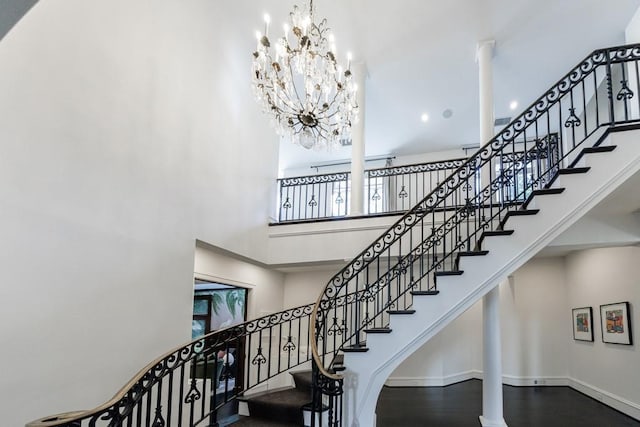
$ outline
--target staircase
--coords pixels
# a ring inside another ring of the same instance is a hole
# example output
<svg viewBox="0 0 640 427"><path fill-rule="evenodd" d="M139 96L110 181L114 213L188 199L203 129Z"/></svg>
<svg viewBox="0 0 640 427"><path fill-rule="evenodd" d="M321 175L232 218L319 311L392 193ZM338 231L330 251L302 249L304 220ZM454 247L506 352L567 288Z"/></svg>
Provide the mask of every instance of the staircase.
<svg viewBox="0 0 640 427"><path fill-rule="evenodd" d="M427 294L413 293L411 310L390 313L388 327L383 331L368 331L357 353L345 348L345 384L354 384L354 388L345 387L345 408L353 408L353 412L345 414L344 425L351 425L352 420L358 420L359 425L374 425L374 413L378 395L387 378L401 363L450 322L469 308L497 284L522 265L634 173L640 171L640 131L608 134L602 142L610 152L586 151L584 157L584 167L562 170L551 186L535 193L518 210L514 210L496 231L484 233L474 253L466 253L456 259L455 269L438 276L438 293Z"/></svg>
<svg viewBox="0 0 640 427"><path fill-rule="evenodd" d="M251 416L235 425L374 426L376 400L386 378L405 359L640 169L640 104L638 95L640 44L594 51L462 165L330 280L315 304L287 310L207 335L170 352L148 365L108 402L92 410L56 415L32 422L29 427L68 426L164 426L170 419L183 426L216 425L218 411L231 400L240 398ZM296 387L243 397L244 393L312 360L312 372L294 374ZM219 351L235 350L239 361L232 388L227 381L220 390L211 374L217 372ZM345 370L336 369L343 357Z"/></svg>
<svg viewBox="0 0 640 427"><path fill-rule="evenodd" d="M312 315L314 360L319 370L319 388L326 396L330 387L345 389L334 405L345 409L337 412L332 425L361 426L375 425L375 406L381 387L391 372L432 337L528 260L640 169L640 125L637 60L640 56L640 45L595 50L400 219L332 279L317 302ZM346 370L342 376L324 369L337 354L344 353Z"/></svg>

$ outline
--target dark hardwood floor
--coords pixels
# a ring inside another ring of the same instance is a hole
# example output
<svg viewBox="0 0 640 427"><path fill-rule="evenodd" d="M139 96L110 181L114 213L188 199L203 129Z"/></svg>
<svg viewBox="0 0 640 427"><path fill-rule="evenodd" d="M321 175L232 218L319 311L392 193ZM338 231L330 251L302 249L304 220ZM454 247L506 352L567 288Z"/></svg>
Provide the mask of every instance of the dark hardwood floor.
<svg viewBox="0 0 640 427"><path fill-rule="evenodd" d="M471 380L445 387L418 387L396 388L384 387L380 395L377 406L377 427L476 427L481 426L478 417L481 413L482 403L482 382L478 380ZM640 422L617 411L568 387L518 387L504 386L504 416L508 427L640 427Z"/></svg>

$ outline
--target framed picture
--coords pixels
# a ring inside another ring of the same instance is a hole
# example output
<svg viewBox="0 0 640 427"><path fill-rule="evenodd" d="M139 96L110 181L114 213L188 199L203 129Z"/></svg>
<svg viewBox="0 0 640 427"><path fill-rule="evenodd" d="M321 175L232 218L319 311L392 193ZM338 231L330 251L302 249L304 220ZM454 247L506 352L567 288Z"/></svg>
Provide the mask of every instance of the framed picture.
<svg viewBox="0 0 640 427"><path fill-rule="evenodd" d="M602 335L602 342L608 343L628 345L632 345L632 339L629 304L628 302L621 302L600 306L600 312Z"/></svg>
<svg viewBox="0 0 640 427"><path fill-rule="evenodd" d="M582 308L576 308L572 309L573 335L574 340L587 341L592 342L594 339L592 318L593 320L592 307L584 307Z"/></svg>

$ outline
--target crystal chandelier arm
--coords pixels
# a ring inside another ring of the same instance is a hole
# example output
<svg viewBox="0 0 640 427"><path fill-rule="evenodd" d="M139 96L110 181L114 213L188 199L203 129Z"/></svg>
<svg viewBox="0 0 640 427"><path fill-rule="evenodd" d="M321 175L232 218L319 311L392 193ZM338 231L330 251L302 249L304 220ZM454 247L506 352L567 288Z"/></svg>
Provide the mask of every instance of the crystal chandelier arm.
<svg viewBox="0 0 640 427"><path fill-rule="evenodd" d="M302 101L296 84L293 78L291 80L291 86L292 86L296 96L298 102L302 107ZM293 70L290 59L289 61L287 61L289 69L290 75L292 76L294 75Z"/></svg>
<svg viewBox="0 0 640 427"><path fill-rule="evenodd" d="M274 97L275 97L282 103L282 107L278 106L275 100L270 96L268 100L270 106L283 113L288 114L297 114L297 110L294 104L291 103L295 101L282 96L282 91L277 88L282 87L286 86L283 81L276 72L274 77L268 80L272 83L264 86L269 88ZM271 57L267 52L266 56L270 62L273 61ZM297 90L293 81L292 83L297 95ZM291 67L289 61L289 69L291 73Z"/></svg>
<svg viewBox="0 0 640 427"><path fill-rule="evenodd" d="M275 102L273 104L277 109L289 114L297 114L297 110L295 104L293 104L294 100L282 96L282 91L278 90L274 90L275 95L281 102L284 108L281 108L276 105Z"/></svg>

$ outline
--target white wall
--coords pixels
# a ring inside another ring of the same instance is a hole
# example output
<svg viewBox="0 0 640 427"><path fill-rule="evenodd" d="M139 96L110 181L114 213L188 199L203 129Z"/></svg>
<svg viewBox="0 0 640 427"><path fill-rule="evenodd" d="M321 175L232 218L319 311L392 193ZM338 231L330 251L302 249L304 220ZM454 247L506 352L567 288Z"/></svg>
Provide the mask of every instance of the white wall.
<svg viewBox="0 0 640 427"><path fill-rule="evenodd" d="M475 304L472 308L465 312L400 365L391 375L385 384L392 386L442 386L475 377L479 371L477 366L481 366L482 340L482 308L480 304Z"/></svg>
<svg viewBox="0 0 640 427"><path fill-rule="evenodd" d="M284 307L294 307L311 303L315 303L318 297L333 276L341 269L341 265L337 264L332 266L318 267L311 269L301 269L301 271L289 272L284 275Z"/></svg>
<svg viewBox="0 0 640 427"><path fill-rule="evenodd" d="M636 11L630 20L625 30L625 42L629 44L636 43L640 42L640 8L636 10Z"/></svg>
<svg viewBox="0 0 640 427"><path fill-rule="evenodd" d="M242 287L248 289L247 319L252 319L280 311L291 306L285 304L283 307L284 295L284 274L255 263L230 254L206 244L199 242L195 252L194 273L196 277Z"/></svg>
<svg viewBox="0 0 640 427"><path fill-rule="evenodd" d="M503 374L515 385L532 378L567 377L566 336L572 331L566 319L566 289L564 285L564 258L537 258L529 262L515 272L508 281L500 284L500 301L503 356ZM482 301L479 301L395 370L387 383L391 385L440 385L480 376L482 368Z"/></svg>
<svg viewBox="0 0 640 427"><path fill-rule="evenodd" d="M567 319L564 259L559 257L553 258L535 258L516 271L509 280L500 285L503 375L510 378L513 383L530 384L532 379L544 378L549 381L555 378L567 378L567 355L568 339L571 335L571 324Z"/></svg>
<svg viewBox="0 0 640 427"><path fill-rule="evenodd" d="M500 284L500 300L502 340L503 382L514 385L569 385L640 420L640 369L640 354L636 344L629 346L602 343L601 338L599 308L601 304L629 301L631 306L632 330L635 342L639 341L640 319L635 310L640 304L640 287L637 279L640 275L640 246L593 249L578 251L566 257L551 257L535 258L516 271L508 280ZM444 385L465 379L482 377L482 313L480 301L422 347L394 371L387 381L387 385L394 386ZM571 308L593 306L595 330L594 342L573 341Z"/></svg>
<svg viewBox="0 0 640 427"><path fill-rule="evenodd" d="M258 109L245 108L251 95L248 82L252 45L251 29L239 31L226 16L243 12L243 2L144 0L41 1L0 41L0 127L2 131L0 165L0 330L2 378L0 385L2 425L19 426L34 418L65 411L94 407L112 396L142 365L189 338L195 238L259 259L266 255L266 223L273 201L271 197L277 171L277 138ZM246 49L247 59L233 59L231 52Z"/></svg>
<svg viewBox="0 0 640 427"><path fill-rule="evenodd" d="M637 344L640 340L640 314L637 309L640 305L640 247L622 247L620 248L594 249L580 252L567 257L567 269L568 311L572 308L592 306L594 319L594 342L573 341L569 336L568 368L569 376L591 391L599 392L596 398L606 399L608 393L618 400L624 400L634 403L636 407L635 417L640 417L640 360L640 352ZM600 305L628 301L631 307L632 334L635 344L631 346L602 343L600 322Z"/></svg>

